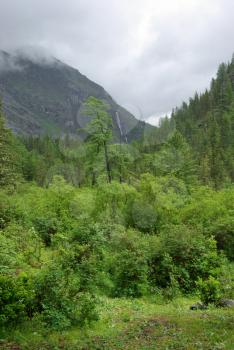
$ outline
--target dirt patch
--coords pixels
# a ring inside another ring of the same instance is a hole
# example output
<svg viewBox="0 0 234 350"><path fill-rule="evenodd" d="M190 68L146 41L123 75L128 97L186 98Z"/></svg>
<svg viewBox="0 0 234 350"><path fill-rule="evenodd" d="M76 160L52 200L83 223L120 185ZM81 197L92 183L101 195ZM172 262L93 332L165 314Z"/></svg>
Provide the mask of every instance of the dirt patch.
<svg viewBox="0 0 234 350"><path fill-rule="evenodd" d="M177 329L177 325L165 319L161 318L154 318L148 320L142 324L140 328L141 328L139 334L138 332L138 336L141 338L150 339L154 339L163 337L171 333L175 332Z"/></svg>
<svg viewBox="0 0 234 350"><path fill-rule="evenodd" d="M0 350L22 350L21 346L20 348L19 345L16 344L11 342L7 342L3 341L4 342L0 342Z"/></svg>

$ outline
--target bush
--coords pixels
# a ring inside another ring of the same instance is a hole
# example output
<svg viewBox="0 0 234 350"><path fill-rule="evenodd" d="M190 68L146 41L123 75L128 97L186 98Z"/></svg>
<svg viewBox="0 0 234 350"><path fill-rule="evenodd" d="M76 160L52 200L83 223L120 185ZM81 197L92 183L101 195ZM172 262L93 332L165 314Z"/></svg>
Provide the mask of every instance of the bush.
<svg viewBox="0 0 234 350"><path fill-rule="evenodd" d="M41 251L42 243L38 236L35 232L33 228L29 229L26 229L22 226L18 224L12 223L6 227L4 231L0 232L0 272L8 272L15 272L19 269L25 268L27 265L36 266L40 265Z"/></svg>
<svg viewBox="0 0 234 350"><path fill-rule="evenodd" d="M22 258L17 255L17 252L16 245L14 241L8 238L0 231L0 273L6 273L14 271L19 264L21 259L19 258Z"/></svg>
<svg viewBox="0 0 234 350"><path fill-rule="evenodd" d="M167 301L170 301L177 297L179 297L181 294L178 281L177 280L173 275L172 273L169 277L170 282L168 286L162 290L162 294L163 298Z"/></svg>
<svg viewBox="0 0 234 350"><path fill-rule="evenodd" d="M220 274L218 278L219 282L220 282L221 288L222 297L225 298L233 299L234 297L234 272L233 274L234 268L234 264L232 263L228 263L228 260L222 267L221 273Z"/></svg>
<svg viewBox="0 0 234 350"><path fill-rule="evenodd" d="M153 233L156 229L157 225L157 216L156 212L153 207L149 204L138 200L139 201L135 201L132 207L132 224L138 229L143 232Z"/></svg>
<svg viewBox="0 0 234 350"><path fill-rule="evenodd" d="M231 217L222 218L212 225L211 224L210 230L211 232L214 236L217 242L217 248L220 250L224 251L229 260L234 261L234 218L230 216Z"/></svg>
<svg viewBox="0 0 234 350"><path fill-rule="evenodd" d="M42 217L35 218L34 223L34 225L36 230L39 234L44 243L48 246L51 244L52 237L58 232L61 225L58 219L54 217L49 218L43 217Z"/></svg>
<svg viewBox="0 0 234 350"><path fill-rule="evenodd" d="M97 319L98 317L96 310L96 300L94 296L87 291L83 291L79 276L71 272L65 271L57 266L54 266L43 271L37 276L35 283L37 308L41 315L42 320L51 327L55 329L65 329L73 325L78 325L82 326L85 324Z"/></svg>
<svg viewBox="0 0 234 350"><path fill-rule="evenodd" d="M89 236L85 237L85 232L90 232L88 228L83 228L80 237L76 231L69 238L67 237L64 242L60 241L60 249L57 250L55 259L37 275L35 282L35 286L38 310L41 314L42 319L50 326L55 329L65 329L73 325L83 325L97 319L96 304L96 299L93 294L96 290L97 276L99 265L99 259L95 238L89 242ZM80 242L76 242L79 238ZM93 229L92 233L96 232Z"/></svg>
<svg viewBox="0 0 234 350"><path fill-rule="evenodd" d="M95 216L99 222L121 224L125 224L127 220L127 214L128 210L137 194L135 188L129 185L125 184L121 184L115 181L110 184L105 184L97 186L96 203Z"/></svg>
<svg viewBox="0 0 234 350"><path fill-rule="evenodd" d="M147 273L148 271L147 262L143 254L138 251L131 251L125 250L119 254L115 257L114 272L114 283L115 287L114 290L114 296L123 297L121 296L134 297L139 297L145 294L147 289Z"/></svg>
<svg viewBox="0 0 234 350"><path fill-rule="evenodd" d="M112 247L113 251L110 252L111 258L109 262L110 266L110 273L112 280L114 284L113 295L119 297L125 296L128 297L139 297L143 295L147 292L148 286L148 267L147 254L146 250L144 246L145 242L143 237L138 233L129 230L125 233L121 234L120 236L115 238L116 242L112 242L113 246Z"/></svg>
<svg viewBox="0 0 234 350"><path fill-rule="evenodd" d="M194 290L196 286L196 282L199 277L205 279L210 275L217 276L223 259L217 254L216 243L213 239L209 239L195 231L191 231L187 227L180 225L166 227L159 237L160 241L155 250L151 252L150 267L150 278L153 285L158 287L165 288L169 287L171 283L172 277L177 281L179 286L183 292L190 292Z"/></svg>
<svg viewBox="0 0 234 350"><path fill-rule="evenodd" d="M202 280L201 278L198 279L197 284L197 285L201 300L205 305L213 304L217 304L219 301L221 297L221 287L220 283L217 279L212 276L208 276L210 277L206 280Z"/></svg>
<svg viewBox="0 0 234 350"><path fill-rule="evenodd" d="M27 317L31 317L33 313L34 297L34 292L32 286L29 281L26 277L18 277L7 275L0 274L0 326L9 326L10 324L19 322Z"/></svg>
<svg viewBox="0 0 234 350"><path fill-rule="evenodd" d="M8 197L10 196L3 192L0 192L0 229L4 229L6 227L12 222L20 222L18 223L24 222L25 218L25 214L22 208L18 207L14 201L14 197Z"/></svg>
<svg viewBox="0 0 234 350"><path fill-rule="evenodd" d="M207 187L203 187L196 189L193 194L190 202L181 212L181 217L182 221L190 226L197 227L208 237L214 237L217 242L217 248L224 251L226 255L230 260L234 260L234 221L233 217L234 205L234 191L232 186L229 188L216 192Z"/></svg>

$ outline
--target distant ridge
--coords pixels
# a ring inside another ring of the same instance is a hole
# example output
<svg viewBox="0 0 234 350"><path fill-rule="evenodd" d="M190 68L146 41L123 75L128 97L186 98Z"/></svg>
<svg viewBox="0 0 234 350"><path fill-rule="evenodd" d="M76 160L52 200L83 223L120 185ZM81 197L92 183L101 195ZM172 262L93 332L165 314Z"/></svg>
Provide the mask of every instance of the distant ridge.
<svg viewBox="0 0 234 350"><path fill-rule="evenodd" d="M90 80L75 69L53 57L38 54L19 52L12 54L0 50L0 96L3 101L4 110L8 125L15 133L36 135L47 134L54 136L62 136L66 134L76 137L81 137L82 133L78 130L84 127L88 119L82 113L83 104L87 97L92 96L106 101L110 106L110 114L112 115L114 136L115 141L129 142L136 138L142 137L145 130L153 127L136 119L132 114L117 104L107 92L101 86Z"/></svg>

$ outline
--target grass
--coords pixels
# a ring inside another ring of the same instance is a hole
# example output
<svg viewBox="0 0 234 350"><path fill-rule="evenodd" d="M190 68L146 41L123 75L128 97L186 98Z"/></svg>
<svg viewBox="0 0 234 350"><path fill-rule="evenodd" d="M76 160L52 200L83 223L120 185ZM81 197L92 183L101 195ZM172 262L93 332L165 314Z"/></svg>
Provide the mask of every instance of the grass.
<svg viewBox="0 0 234 350"><path fill-rule="evenodd" d="M132 350L153 350L158 349L167 350L172 349L185 350L219 350L223 349L234 350L234 309L211 309L203 311L189 311L189 307L195 300L182 298L166 304L159 300L139 299L134 300L122 299L102 299L100 305L100 320L82 329L75 328L65 332L55 332L44 329L39 329L36 320L30 324L22 325L21 329L9 331L6 339L0 341L0 349L17 350L28 349L43 350L50 349L56 350L60 349L69 350L113 350L117 349Z"/></svg>

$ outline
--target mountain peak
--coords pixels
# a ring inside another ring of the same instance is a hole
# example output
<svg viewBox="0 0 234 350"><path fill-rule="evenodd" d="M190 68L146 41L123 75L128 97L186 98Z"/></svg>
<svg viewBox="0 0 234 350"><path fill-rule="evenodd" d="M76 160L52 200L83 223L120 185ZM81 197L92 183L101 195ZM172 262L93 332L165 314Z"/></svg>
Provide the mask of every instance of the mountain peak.
<svg viewBox="0 0 234 350"><path fill-rule="evenodd" d="M10 71L19 70L23 69L27 67L27 65L33 64L43 66L60 66L64 64L46 51L40 48L36 47L26 47L18 49L8 52L0 50L0 71Z"/></svg>
<svg viewBox="0 0 234 350"><path fill-rule="evenodd" d="M106 101L110 107L109 113L112 115L114 136L116 141L121 140L125 142L127 134L139 137L138 128L141 124L132 114L116 103L103 87L90 80L76 69L60 61L43 50L32 48L25 48L9 53L0 50L0 95L3 99L4 105L4 109L8 125L14 132L22 134L49 134L55 136L61 136L66 134L70 134L74 137L79 137L80 133L78 131L86 125L88 119L82 114L84 101L90 96Z"/></svg>

